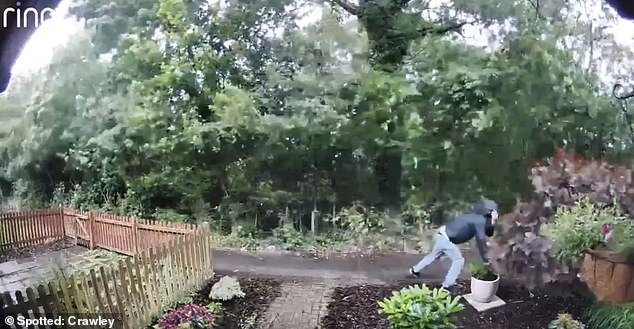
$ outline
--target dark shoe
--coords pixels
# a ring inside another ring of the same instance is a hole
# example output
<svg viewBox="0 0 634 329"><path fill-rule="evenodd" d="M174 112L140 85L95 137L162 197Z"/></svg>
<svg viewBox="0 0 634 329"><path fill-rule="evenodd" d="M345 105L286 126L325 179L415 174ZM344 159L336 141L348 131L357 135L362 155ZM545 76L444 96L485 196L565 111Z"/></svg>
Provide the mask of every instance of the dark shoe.
<svg viewBox="0 0 634 329"><path fill-rule="evenodd" d="M443 289L447 290L451 295L456 296L459 294L459 286L457 285L453 285L449 287L443 287Z"/></svg>
<svg viewBox="0 0 634 329"><path fill-rule="evenodd" d="M410 268L409 271L409 276L413 278L420 278L420 274L419 272L415 272L413 268Z"/></svg>

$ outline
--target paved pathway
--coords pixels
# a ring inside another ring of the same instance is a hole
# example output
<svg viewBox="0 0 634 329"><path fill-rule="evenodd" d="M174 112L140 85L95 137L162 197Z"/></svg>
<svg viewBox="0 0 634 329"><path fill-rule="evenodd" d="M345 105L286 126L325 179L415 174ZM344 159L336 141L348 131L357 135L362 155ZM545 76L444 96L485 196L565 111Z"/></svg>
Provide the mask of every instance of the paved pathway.
<svg viewBox="0 0 634 329"><path fill-rule="evenodd" d="M307 278L327 280L341 280L348 281L353 280L363 282L372 281L393 282L402 280L407 274L407 269L420 260L423 255L417 254L395 253L370 257L355 255L338 255L325 259L306 256L282 255L275 253L264 253L257 255L248 254L235 251L214 250L213 255L214 268L217 272L267 276L280 276L294 278ZM450 263L448 259L444 258L431 265L422 275L422 280L440 280L448 270ZM464 253L468 263L471 253ZM468 273L466 265L462 274Z"/></svg>
<svg viewBox="0 0 634 329"><path fill-rule="evenodd" d="M317 329L322 318L327 312L327 307L333 287L327 282L313 281L315 282L294 282L284 283L281 288L281 296L274 300L270 306L260 326L261 329Z"/></svg>
<svg viewBox="0 0 634 329"><path fill-rule="evenodd" d="M318 329L322 318L326 315L331 293L335 287L362 284L387 284L405 280L407 268L419 260L423 255L398 253L373 257L347 256L340 255L326 259L318 259L306 256L271 254L252 255L233 251L214 251L214 271L225 274L273 277L283 277L285 280L281 287L281 296L273 301L259 325L259 329ZM412 284L422 281L432 283L440 283L449 265L448 259L442 259L431 266L418 281L412 280Z"/></svg>

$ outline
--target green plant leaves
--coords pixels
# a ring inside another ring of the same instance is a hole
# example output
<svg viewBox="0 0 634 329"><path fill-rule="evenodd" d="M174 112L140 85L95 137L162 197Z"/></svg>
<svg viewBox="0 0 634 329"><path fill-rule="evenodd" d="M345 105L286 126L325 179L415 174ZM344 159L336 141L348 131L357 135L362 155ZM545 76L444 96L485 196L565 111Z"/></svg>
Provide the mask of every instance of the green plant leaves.
<svg viewBox="0 0 634 329"><path fill-rule="evenodd" d="M593 202L587 197L581 197L572 207L560 207L554 216L554 221L542 227L543 234L552 240L557 246L557 254L559 259L565 261L578 262L585 250L598 248L607 248L619 252L627 251L633 246L632 237L634 233L634 222L620 213L616 205L606 206ZM602 226L608 224L615 233L611 242L605 245L603 241Z"/></svg>
<svg viewBox="0 0 634 329"><path fill-rule="evenodd" d="M413 285L392 293L392 297L379 301L380 311L386 315L393 329L442 329L455 328L453 316L464 309L464 305L460 303L461 297L452 297L445 289L431 289L424 285Z"/></svg>

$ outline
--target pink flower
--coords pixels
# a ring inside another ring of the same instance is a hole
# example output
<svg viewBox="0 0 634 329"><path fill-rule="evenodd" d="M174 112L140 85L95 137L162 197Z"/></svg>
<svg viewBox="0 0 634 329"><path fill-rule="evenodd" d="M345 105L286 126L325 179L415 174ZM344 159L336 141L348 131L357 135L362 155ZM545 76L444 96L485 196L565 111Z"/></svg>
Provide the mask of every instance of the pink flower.
<svg viewBox="0 0 634 329"><path fill-rule="evenodd" d="M613 232L608 224L604 224L601 229L602 234L604 235L604 239L603 242L606 243L610 240L613 234Z"/></svg>

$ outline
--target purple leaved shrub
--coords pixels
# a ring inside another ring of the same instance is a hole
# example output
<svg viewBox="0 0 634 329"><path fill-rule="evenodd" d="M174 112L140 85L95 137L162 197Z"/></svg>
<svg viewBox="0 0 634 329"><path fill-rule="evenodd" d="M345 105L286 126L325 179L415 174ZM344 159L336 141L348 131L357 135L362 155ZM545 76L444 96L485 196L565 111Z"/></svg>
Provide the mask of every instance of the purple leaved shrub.
<svg viewBox="0 0 634 329"><path fill-rule="evenodd" d="M164 329L176 329L181 328L185 324L190 324L189 328L204 329L211 328L215 325L216 317L207 307L194 304L186 304L180 306L164 316L159 323L159 328Z"/></svg>

